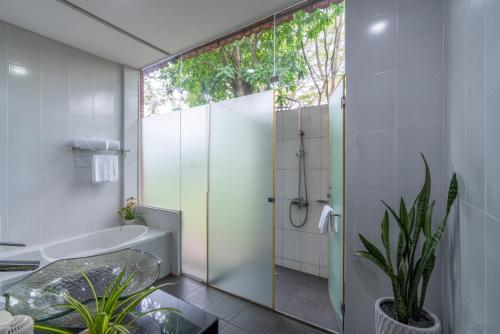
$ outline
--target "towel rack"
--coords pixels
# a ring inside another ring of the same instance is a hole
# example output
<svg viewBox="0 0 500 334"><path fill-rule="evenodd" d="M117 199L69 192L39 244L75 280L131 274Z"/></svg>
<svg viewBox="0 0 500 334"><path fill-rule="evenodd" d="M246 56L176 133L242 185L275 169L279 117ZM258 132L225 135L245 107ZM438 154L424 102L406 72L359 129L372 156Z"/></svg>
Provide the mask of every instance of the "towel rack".
<svg viewBox="0 0 500 334"><path fill-rule="evenodd" d="M77 151L96 152L111 152L127 155L125 154L131 151L128 149L89 149L77 147L72 146L71 149L73 151Z"/></svg>

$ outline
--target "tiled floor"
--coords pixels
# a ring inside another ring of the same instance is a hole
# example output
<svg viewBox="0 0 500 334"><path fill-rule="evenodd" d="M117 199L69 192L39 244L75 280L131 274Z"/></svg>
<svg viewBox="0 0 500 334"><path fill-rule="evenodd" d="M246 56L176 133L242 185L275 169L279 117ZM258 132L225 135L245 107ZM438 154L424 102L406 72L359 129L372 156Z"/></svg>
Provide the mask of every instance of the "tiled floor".
<svg viewBox="0 0 500 334"><path fill-rule="evenodd" d="M338 327L334 310L329 300L328 293L328 283L327 279L278 266L276 266L276 278L275 282L276 294L276 309L282 312L315 324L321 327L336 331Z"/></svg>
<svg viewBox="0 0 500 334"><path fill-rule="evenodd" d="M251 333L260 334L321 334L326 333L283 316L267 308L261 307L241 299L212 288L183 276L169 276L157 282L160 283L172 282L173 284L164 288L163 290L208 312L219 317L219 333L226 334L247 334Z"/></svg>

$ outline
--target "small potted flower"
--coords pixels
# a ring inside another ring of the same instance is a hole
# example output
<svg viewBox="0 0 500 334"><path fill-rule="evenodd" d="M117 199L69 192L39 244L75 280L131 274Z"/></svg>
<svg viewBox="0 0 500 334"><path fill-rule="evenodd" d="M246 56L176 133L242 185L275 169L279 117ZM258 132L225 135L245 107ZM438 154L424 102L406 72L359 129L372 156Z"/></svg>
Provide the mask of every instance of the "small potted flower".
<svg viewBox="0 0 500 334"><path fill-rule="evenodd" d="M125 200L125 205L117 211L117 212L120 217L123 224L128 225L133 225L139 223L145 224L144 218L141 213L137 212L137 208L138 202L134 197L130 197Z"/></svg>

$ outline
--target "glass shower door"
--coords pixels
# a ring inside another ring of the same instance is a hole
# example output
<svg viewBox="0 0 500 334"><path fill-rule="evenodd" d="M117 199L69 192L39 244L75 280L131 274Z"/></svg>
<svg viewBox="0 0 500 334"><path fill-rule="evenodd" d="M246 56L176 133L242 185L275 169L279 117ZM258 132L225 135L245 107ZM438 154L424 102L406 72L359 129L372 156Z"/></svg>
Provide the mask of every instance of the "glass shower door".
<svg viewBox="0 0 500 334"><path fill-rule="evenodd" d="M211 285L231 293L263 305L271 307L273 302L273 241L273 204L267 199L273 195L273 92L269 91L210 104L209 175L209 186L208 263L208 280Z"/></svg>
<svg viewBox="0 0 500 334"><path fill-rule="evenodd" d="M344 223L345 204L344 206L345 172L344 164L345 152L345 128L344 124L345 108L345 76L343 76L332 94L329 103L329 127L330 149L330 206L336 211L337 217L337 229L332 229L329 233L329 279L328 284L329 296L338 319L339 325L339 330L343 331L344 289L344 232L345 230Z"/></svg>

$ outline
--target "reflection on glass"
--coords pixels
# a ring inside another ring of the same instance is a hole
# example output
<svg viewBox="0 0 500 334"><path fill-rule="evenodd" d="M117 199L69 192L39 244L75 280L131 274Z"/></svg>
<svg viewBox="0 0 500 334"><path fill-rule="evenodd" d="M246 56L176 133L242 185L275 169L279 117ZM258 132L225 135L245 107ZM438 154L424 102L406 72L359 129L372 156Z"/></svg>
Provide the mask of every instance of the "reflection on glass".
<svg viewBox="0 0 500 334"><path fill-rule="evenodd" d="M143 204L150 206L167 209L180 209L180 112L174 111L155 116L151 116L143 119L142 142L143 164Z"/></svg>
<svg viewBox="0 0 500 334"><path fill-rule="evenodd" d="M209 181L209 282L219 288L267 306L272 306L273 244L272 206L266 199L273 194L273 96L272 92L265 92L216 103L210 104L210 142Z"/></svg>

